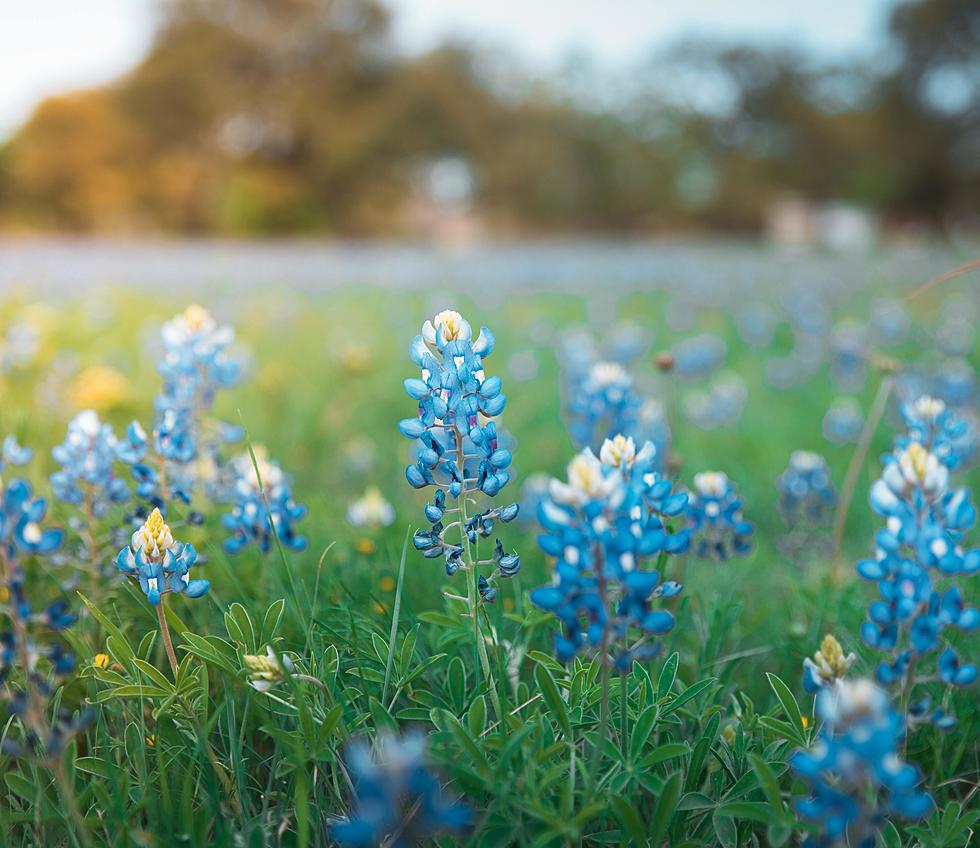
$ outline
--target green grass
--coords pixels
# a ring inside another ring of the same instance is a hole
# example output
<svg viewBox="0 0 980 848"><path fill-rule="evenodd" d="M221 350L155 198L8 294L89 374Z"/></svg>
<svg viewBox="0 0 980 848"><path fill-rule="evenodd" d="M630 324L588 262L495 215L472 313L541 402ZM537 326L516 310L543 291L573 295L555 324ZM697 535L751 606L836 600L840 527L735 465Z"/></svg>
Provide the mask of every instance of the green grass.
<svg viewBox="0 0 980 848"><path fill-rule="evenodd" d="M84 672L59 694L67 706L98 700L98 722L66 752L67 779L94 845L327 845L326 825L347 810L350 792L340 761L347 739L416 724L431 733L432 757L452 794L465 795L477 809L475 830L461 842L488 846L605 844L736 845L794 844L800 832L790 804L805 788L785 771L785 756L812 733L812 704L802 695L801 662L829 631L860 656L855 674L870 673L877 659L856 636L874 588L857 580L850 564L869 552L876 523L865 496L892 433L887 419L877 431L846 527L844 581L832 583L828 561L815 556L792 561L779 553L774 481L795 447L823 451L840 485L853 449L824 444L820 420L836 393L825 371L797 390L776 391L762 378L766 353L741 344L724 312L706 309L699 328L720 333L730 346L726 366L746 380L750 396L741 422L731 430L701 432L683 419L679 407L685 386L659 376L655 391L670 406L682 482L704 467L722 469L737 483L757 532L752 555L722 564L691 559L668 562L667 577L685 583L665 654L610 683L609 739L592 766L601 703L598 665L581 660L564 667L550 658L552 619L531 607L526 592L548 580L550 566L535 544L533 526L510 526L500 534L522 554L523 568L488 611L495 635L491 656L508 719L499 723L476 660L471 626L441 590L464 593L464 574L447 580L439 562L425 560L405 543L406 532L422 523L421 499L403 482L409 447L393 425L413 412L400 381L413 373L406 346L422 322L450 298L351 290L325 297L276 295L203 303L235 326L254 363L249 379L220 396L215 414L245 427L293 475L295 496L310 507L301 527L311 542L306 552L224 554L217 508L202 527L170 523L206 557L212 591L202 599L167 598L180 668L175 682L163 651L153 610L139 592L115 577L80 586L95 608L68 632ZM71 375L91 366L109 365L126 376L130 389L103 414L121 431L133 416L147 420L158 381L147 341L183 303L114 291L108 297L26 310L43 333L35 361L1 376L0 426L37 450L27 473L46 494L50 452L73 413ZM498 342L487 371L502 375L509 402L502 421L515 438L518 479L503 494L516 500L521 480L533 471L559 475L574 452L561 420L554 335L590 315L586 298L534 294L490 303L462 297L453 304L475 323L492 326ZM1 757L8 791L0 806L5 845L82 845L53 774L43 764ZM908 756L922 767L941 810L954 801L976 806L978 715L974 689L952 697L961 725L948 737L924 728L913 737ZM324 685L289 680L265 696L248 687L240 655L262 653L268 643L299 656L300 669ZM378 531L353 530L344 520L345 507L369 485L377 485L398 510L395 525ZM635 293L616 303L617 314L651 328L659 350L678 338L664 326L664 295ZM52 598L70 572L33 563L31 595ZM890 845L964 845L967 836L917 836L899 823ZM509 377L510 355L533 350L539 375L524 383ZM776 694L786 691L766 675L785 681L808 724L796 724ZM125 686L91 668L93 657L107 651ZM912 343L892 353L909 362L928 353ZM922 328L934 321L935 303L916 308ZM24 315L25 301L8 301L5 321ZM66 525L71 511L56 502L52 519ZM871 378L860 399L867 410L874 390ZM520 660L503 668L503 644ZM788 344L784 325L776 345Z"/></svg>

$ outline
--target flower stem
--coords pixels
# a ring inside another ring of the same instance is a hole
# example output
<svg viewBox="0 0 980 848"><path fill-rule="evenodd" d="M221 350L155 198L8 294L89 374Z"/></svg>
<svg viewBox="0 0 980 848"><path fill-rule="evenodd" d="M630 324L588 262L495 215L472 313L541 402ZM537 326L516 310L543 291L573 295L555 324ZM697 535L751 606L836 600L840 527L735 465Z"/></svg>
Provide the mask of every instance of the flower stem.
<svg viewBox="0 0 980 848"><path fill-rule="evenodd" d="M883 415L894 384L894 377L887 373L881 379L872 406L847 470L835 518L833 532L833 544L831 556L831 579L834 585L839 585L841 581L842 553L843 538L846 522L857 484L859 475L868 453L872 439Z"/></svg>
<svg viewBox="0 0 980 848"><path fill-rule="evenodd" d="M620 735L621 751L625 757L627 750L628 707L628 691L629 685L628 674L624 669L620 675L620 699L621 705L620 726Z"/></svg>
<svg viewBox="0 0 980 848"><path fill-rule="evenodd" d="M465 528L468 518L466 508L466 495L464 491L458 498L460 514L459 520L461 541L464 552L464 558L468 569L467 576L467 585L468 610L473 620L474 637L483 677L487 682L496 716L506 731L506 717L501 705L496 683L490 664L486 646L480 627L478 608L481 602L478 586L479 574L472 553L470 543ZM463 476L464 462L463 437L458 428L454 427L454 436L460 476Z"/></svg>
<svg viewBox="0 0 980 848"><path fill-rule="evenodd" d="M164 604L166 595L162 595L156 607L160 630L164 643L166 652L176 681L178 664L174 649L168 624L166 618Z"/></svg>
<svg viewBox="0 0 980 848"><path fill-rule="evenodd" d="M604 649L600 655L601 666L601 686L600 717L597 742L592 752L589 770L589 795L590 801L594 794L598 777L598 769L601 762L602 753L608 733L610 704L609 703L610 675L610 665Z"/></svg>
<svg viewBox="0 0 980 848"><path fill-rule="evenodd" d="M84 818L78 806L76 798L66 773L63 760L59 758L51 763L50 767L57 783L69 816L75 825L76 834L84 847L89 848L93 843Z"/></svg>

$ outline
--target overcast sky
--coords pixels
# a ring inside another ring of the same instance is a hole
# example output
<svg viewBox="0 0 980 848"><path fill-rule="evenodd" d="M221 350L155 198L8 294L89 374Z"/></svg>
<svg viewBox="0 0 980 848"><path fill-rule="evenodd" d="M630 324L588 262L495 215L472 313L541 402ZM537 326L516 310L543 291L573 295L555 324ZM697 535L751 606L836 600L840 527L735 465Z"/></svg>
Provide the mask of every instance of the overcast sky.
<svg viewBox="0 0 980 848"><path fill-rule="evenodd" d="M697 34L762 41L791 40L829 57L872 50L881 39L887 13L897 0L598 0L387 0L394 13L397 38L406 50L422 50L450 35L514 50L533 66L546 70L573 51L591 54L600 66L614 71L626 66L639 55L684 35ZM43 96L109 80L136 62L152 38L156 0L0 0L0 138L18 125Z"/></svg>

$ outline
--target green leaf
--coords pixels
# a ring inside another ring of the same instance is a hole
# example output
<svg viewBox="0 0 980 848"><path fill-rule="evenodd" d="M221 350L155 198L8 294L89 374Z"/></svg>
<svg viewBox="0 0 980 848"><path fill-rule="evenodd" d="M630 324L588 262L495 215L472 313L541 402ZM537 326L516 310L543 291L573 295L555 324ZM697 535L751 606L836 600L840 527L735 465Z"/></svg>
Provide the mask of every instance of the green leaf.
<svg viewBox="0 0 980 848"><path fill-rule="evenodd" d="M881 835L885 848L902 848L902 839L895 825L887 821L881 831Z"/></svg>
<svg viewBox="0 0 980 848"><path fill-rule="evenodd" d="M553 717L558 723L566 739L570 744L574 738L566 703L560 694L557 685L548 668L543 663L535 666L535 679L541 692L542 698L549 709Z"/></svg>
<svg viewBox="0 0 980 848"><path fill-rule="evenodd" d="M120 629L103 613L80 592L79 596L107 632L107 633L115 638L116 644L123 655L116 658L124 665L128 665L132 671L131 660L135 655L132 647Z"/></svg>
<svg viewBox="0 0 980 848"><path fill-rule="evenodd" d="M133 661L137 668L151 680L160 687L170 691L174 691L174 684L161 672L151 664L139 658L134 658Z"/></svg>
<svg viewBox="0 0 980 848"><path fill-rule="evenodd" d="M789 720L791 726L799 732L802 740L806 730L801 711L795 697L789 688L777 675L767 672L767 679Z"/></svg>
<svg viewBox="0 0 980 848"><path fill-rule="evenodd" d="M668 743L657 747L649 754L644 757L641 762L644 770L662 762L689 754L691 750L687 743Z"/></svg>
<svg viewBox="0 0 980 848"><path fill-rule="evenodd" d="M714 684L716 678L712 677L700 681L690 686L681 694L661 707L661 715L666 716L674 712L682 706L696 697Z"/></svg>
<svg viewBox="0 0 980 848"><path fill-rule="evenodd" d="M478 737L483 733L487 725L487 713L486 700L482 695L478 695L474 699L467 714L467 725L472 735Z"/></svg>
<svg viewBox="0 0 980 848"><path fill-rule="evenodd" d="M629 836L632 843L636 845L645 845L646 837L642 821L634 806L619 794L611 797L613 811L622 826Z"/></svg>
<svg viewBox="0 0 980 848"><path fill-rule="evenodd" d="M777 779L769 764L756 753L748 753L748 759L768 802L781 816L785 814L785 809Z"/></svg>
<svg viewBox="0 0 980 848"><path fill-rule="evenodd" d="M660 845L666 834L670 821L673 816L679 800L681 789L681 773L674 773L665 782L654 809L650 832L650 842L656 848Z"/></svg>
<svg viewBox="0 0 980 848"><path fill-rule="evenodd" d="M284 610L285 604L285 599L278 599L268 607L264 616L261 631L261 641L263 645L272 642L276 635L279 627Z"/></svg>
<svg viewBox="0 0 980 848"><path fill-rule="evenodd" d="M676 676L679 660L679 655L676 651L666 660L659 676L657 686L657 699L661 700L665 699L672 689Z"/></svg>
<svg viewBox="0 0 980 848"><path fill-rule="evenodd" d="M634 762L644 748L656 724L659 714L659 706L655 704L643 710L637 719L633 727L630 738L629 759Z"/></svg>
<svg viewBox="0 0 980 848"><path fill-rule="evenodd" d="M41 793L40 788L36 782L25 777L18 772L14 772L8 771L4 776L5 781L9 789L17 795L26 800L33 803L38 799Z"/></svg>
<svg viewBox="0 0 980 848"><path fill-rule="evenodd" d="M779 817L769 804L764 802L738 801L723 803L715 811L715 816L725 816L758 822L771 825L780 823Z"/></svg>

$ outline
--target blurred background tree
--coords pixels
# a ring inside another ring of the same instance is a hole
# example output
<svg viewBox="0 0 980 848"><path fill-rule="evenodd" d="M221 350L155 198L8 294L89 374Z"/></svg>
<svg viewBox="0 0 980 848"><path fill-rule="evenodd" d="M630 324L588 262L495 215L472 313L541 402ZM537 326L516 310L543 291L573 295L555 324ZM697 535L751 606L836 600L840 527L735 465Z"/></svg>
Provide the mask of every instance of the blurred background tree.
<svg viewBox="0 0 980 848"><path fill-rule="evenodd" d="M651 58L615 98L580 98L555 81L522 76L507 58L454 44L411 58L393 49L386 8L372 0L170 0L153 46L138 67L106 87L46 100L0 152L0 219L9 224L83 232L410 234L424 216L447 206L493 233L545 234L578 231L628 233L710 229L756 233L774 202L789 193L813 201L848 201L873 209L894 222L912 221L939 229L980 219L980 6L975 0L919 0L897 6L890 21L890 42L875 67L820 65L798 50L687 42Z"/></svg>

